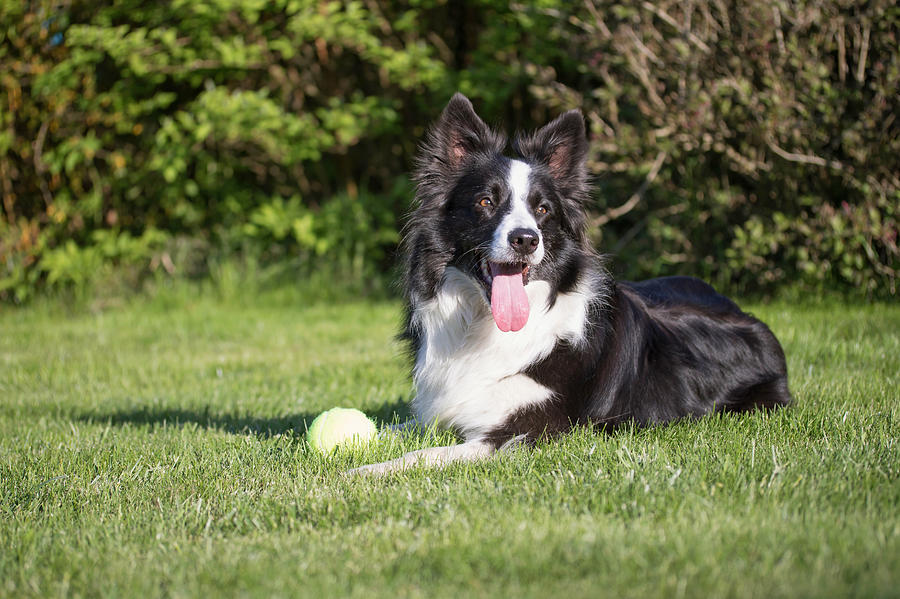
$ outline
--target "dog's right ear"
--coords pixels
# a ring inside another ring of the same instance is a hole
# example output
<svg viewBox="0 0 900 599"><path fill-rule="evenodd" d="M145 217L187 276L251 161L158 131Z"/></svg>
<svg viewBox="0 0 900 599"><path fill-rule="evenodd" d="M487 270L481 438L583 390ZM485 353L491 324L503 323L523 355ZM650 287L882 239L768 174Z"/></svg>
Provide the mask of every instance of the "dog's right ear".
<svg viewBox="0 0 900 599"><path fill-rule="evenodd" d="M587 175L585 164L589 149L582 112L571 109L529 136L519 136L514 143L514 150L527 160L546 165L551 175L561 187L568 191L584 187Z"/></svg>
<svg viewBox="0 0 900 599"><path fill-rule="evenodd" d="M420 175L425 171L436 170L448 175L460 167L471 155L478 153L500 153L507 143L502 135L491 130L478 116L468 98L457 92L450 100L439 119L429 132L421 149L418 168Z"/></svg>

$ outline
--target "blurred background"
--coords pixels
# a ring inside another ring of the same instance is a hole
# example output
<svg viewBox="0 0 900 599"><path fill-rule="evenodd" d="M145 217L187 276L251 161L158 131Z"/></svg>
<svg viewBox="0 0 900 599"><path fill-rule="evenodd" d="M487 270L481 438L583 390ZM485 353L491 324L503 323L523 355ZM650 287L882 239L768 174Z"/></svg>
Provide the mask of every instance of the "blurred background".
<svg viewBox="0 0 900 599"><path fill-rule="evenodd" d="M589 167L595 179L590 235L620 278L686 273L706 278L729 293L760 296L815 293L881 300L897 296L900 173L900 9L894 1L543 1L534 3L419 1L194 0L105 2L0 0L0 303L24 303L43 294L127 294L182 280L304 286L325 295L393 294L395 251L413 192L408 176L418 141L455 90L464 92L488 123L511 130L535 128L568 108L584 112L591 142Z"/></svg>

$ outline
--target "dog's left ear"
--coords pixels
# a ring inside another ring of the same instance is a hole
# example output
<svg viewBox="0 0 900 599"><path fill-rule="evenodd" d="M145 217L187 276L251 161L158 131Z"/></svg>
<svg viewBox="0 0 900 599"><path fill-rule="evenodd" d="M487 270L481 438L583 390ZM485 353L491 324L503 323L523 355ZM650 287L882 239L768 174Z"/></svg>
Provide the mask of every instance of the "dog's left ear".
<svg viewBox="0 0 900 599"><path fill-rule="evenodd" d="M518 137L514 144L515 151L528 161L547 165L550 175L565 188L578 188L584 186L587 176L585 166L588 150L588 145L583 116L579 110L570 110L557 118L531 135Z"/></svg>

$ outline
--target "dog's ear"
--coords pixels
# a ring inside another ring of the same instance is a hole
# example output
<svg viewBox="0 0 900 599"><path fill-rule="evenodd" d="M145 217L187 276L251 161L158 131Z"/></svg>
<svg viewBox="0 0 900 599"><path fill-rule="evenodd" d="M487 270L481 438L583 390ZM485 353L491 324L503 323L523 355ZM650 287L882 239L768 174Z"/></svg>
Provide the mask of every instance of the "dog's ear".
<svg viewBox="0 0 900 599"><path fill-rule="evenodd" d="M477 115L469 99L457 92L450 100L436 124L431 128L421 149L419 159L419 172L436 169L447 174L452 173L471 155L481 152L501 152L507 143L502 135L491 130Z"/></svg>
<svg viewBox="0 0 900 599"><path fill-rule="evenodd" d="M520 136L515 140L514 149L519 155L529 161L546 165L550 174L562 187L570 189L580 188L585 185L587 175L585 167L588 151L588 145L583 116L579 110L570 110L529 136Z"/></svg>
<svg viewBox="0 0 900 599"><path fill-rule="evenodd" d="M514 151L527 161L536 165L544 165L560 194L561 200L567 207L563 224L571 233L583 243L587 244L585 207L589 199L588 173L586 167L589 145L587 140L583 116L578 110L572 110L565 113L532 134L519 136L515 140L513 146Z"/></svg>

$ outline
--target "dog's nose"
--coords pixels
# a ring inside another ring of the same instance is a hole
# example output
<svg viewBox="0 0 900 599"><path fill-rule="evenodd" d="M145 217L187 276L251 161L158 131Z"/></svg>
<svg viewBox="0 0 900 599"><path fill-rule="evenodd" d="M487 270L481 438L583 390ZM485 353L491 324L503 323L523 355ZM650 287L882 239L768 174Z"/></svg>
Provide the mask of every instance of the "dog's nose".
<svg viewBox="0 0 900 599"><path fill-rule="evenodd" d="M511 247L515 252L521 255L527 255L533 253L537 248L539 244L539 233L534 230L526 228L518 228L511 231L508 236L508 240Z"/></svg>

